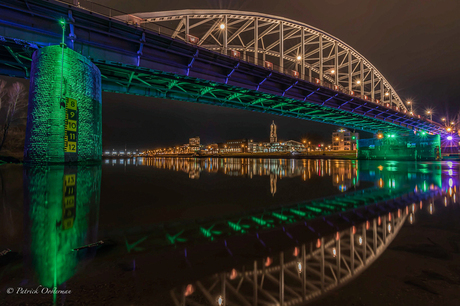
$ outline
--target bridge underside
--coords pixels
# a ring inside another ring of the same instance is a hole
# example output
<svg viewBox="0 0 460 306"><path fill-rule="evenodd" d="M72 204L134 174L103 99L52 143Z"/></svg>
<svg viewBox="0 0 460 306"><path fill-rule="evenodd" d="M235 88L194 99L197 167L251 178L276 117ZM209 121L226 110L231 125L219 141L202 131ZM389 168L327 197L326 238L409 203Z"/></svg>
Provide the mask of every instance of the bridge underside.
<svg viewBox="0 0 460 306"><path fill-rule="evenodd" d="M406 123L412 119L399 118L391 115L391 109L367 108L342 94L335 93L330 95L325 88L315 86L311 84L310 88L305 88L305 99L297 99L278 93L272 88L273 94L268 90L260 91L194 77L105 60L91 59L101 72L102 90L108 92L112 92L161 98L229 107L261 112L330 124L342 126L374 133L381 131L401 134L407 134L412 132ZM0 73L16 77L30 78L31 57L36 47L23 41L4 38L0 43L4 48L2 52L5 60L0 61ZM338 100L340 94L344 100ZM285 93L291 88L287 87Z"/></svg>

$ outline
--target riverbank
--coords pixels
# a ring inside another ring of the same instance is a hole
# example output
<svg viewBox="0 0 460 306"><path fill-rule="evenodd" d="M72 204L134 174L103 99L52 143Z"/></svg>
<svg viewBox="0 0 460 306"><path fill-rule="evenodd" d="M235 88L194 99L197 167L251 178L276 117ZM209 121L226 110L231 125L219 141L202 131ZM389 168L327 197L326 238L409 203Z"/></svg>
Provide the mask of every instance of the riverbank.
<svg viewBox="0 0 460 306"><path fill-rule="evenodd" d="M276 153L235 153L217 154L213 155L209 154L201 154L197 155L189 154L166 154L147 156L156 158L161 157L181 157L188 158L186 157L207 158L213 157L222 158L261 158L302 159L339 159L356 160L356 152L352 151L348 151L346 152L324 152L312 154L306 154ZM119 157L104 157L107 158L121 158Z"/></svg>

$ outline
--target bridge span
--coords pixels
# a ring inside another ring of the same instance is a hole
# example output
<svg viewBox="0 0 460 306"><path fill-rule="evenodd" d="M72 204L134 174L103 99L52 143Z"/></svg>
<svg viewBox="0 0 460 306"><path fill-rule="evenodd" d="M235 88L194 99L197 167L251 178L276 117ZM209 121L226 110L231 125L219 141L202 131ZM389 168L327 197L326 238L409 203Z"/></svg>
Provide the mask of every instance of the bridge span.
<svg viewBox="0 0 460 306"><path fill-rule="evenodd" d="M34 76L45 66L55 78L50 82L56 86L47 99L56 99L56 105L66 106L66 100L79 96L72 87L74 81L67 73L69 59L75 58L76 62L89 61L85 65L94 65L91 71L100 71L100 79L81 81L95 83L92 99L101 100L97 90L155 97L216 105L269 113L342 126L370 132L406 136L446 133L442 125L408 111L396 91L378 70L358 52L334 36L306 24L281 17L249 12L204 10L186 10L128 15L88 1L44 1L38 0L23 2L7 0L0 3L0 39L1 49L0 74L31 79L35 93L42 86ZM59 159L78 160L81 145L73 152L50 154ZM49 63L40 66L37 62L46 58L49 52L53 53L55 67ZM92 135L81 135L78 129L78 141L91 138L87 145L94 141ZM33 111L43 106L31 97ZM54 149L68 146L66 139L62 144L57 140ZM37 147L36 143L26 147L26 152L32 152ZM93 107L90 114L97 117L98 107ZM66 133L63 118L61 138ZM98 155L100 152L87 152L86 156ZM87 133L101 133L96 130ZM52 150L48 147L40 150Z"/></svg>

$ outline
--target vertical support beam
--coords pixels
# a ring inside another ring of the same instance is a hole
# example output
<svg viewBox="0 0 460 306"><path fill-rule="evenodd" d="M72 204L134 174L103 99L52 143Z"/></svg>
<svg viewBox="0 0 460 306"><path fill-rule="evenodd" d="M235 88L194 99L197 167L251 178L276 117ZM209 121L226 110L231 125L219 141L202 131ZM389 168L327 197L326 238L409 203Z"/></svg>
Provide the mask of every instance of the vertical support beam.
<svg viewBox="0 0 460 306"><path fill-rule="evenodd" d="M279 281L280 285L279 288L280 306L284 306L284 267L285 269L284 262L284 252L280 252L280 270Z"/></svg>
<svg viewBox="0 0 460 306"><path fill-rule="evenodd" d="M324 293L325 289L325 263L324 242L324 238L321 238L321 245L320 249L321 251L320 264L321 282L321 293Z"/></svg>
<svg viewBox="0 0 460 306"><path fill-rule="evenodd" d="M186 16L185 17L185 34L188 35L189 33L189 27L190 23L189 19L190 19L188 15Z"/></svg>
<svg viewBox="0 0 460 306"><path fill-rule="evenodd" d="M386 229L386 215L384 215L381 217L382 221L382 225L383 239L383 243L386 244L386 238L387 234Z"/></svg>
<svg viewBox="0 0 460 306"><path fill-rule="evenodd" d="M375 218L373 221L373 248L374 254L376 257L377 253L378 242L377 233L377 221Z"/></svg>
<svg viewBox="0 0 460 306"><path fill-rule="evenodd" d="M279 37L280 43L279 41L280 51L280 72L284 73L284 26L283 22L280 22L280 26L279 27L280 31L279 33Z"/></svg>
<svg viewBox="0 0 460 306"><path fill-rule="evenodd" d="M354 227L350 228L350 264L351 274L354 275L354 264L355 254L354 256L355 251L354 242L354 237L353 228Z"/></svg>
<svg viewBox="0 0 460 306"><path fill-rule="evenodd" d="M321 33L319 36L319 76L321 83L323 80L323 44L322 42L323 38Z"/></svg>
<svg viewBox="0 0 460 306"><path fill-rule="evenodd" d="M334 81L335 85L338 85L339 83L338 79L339 81L338 60L339 62L338 53L338 44L336 41L335 46L335 53L334 70L335 70Z"/></svg>
<svg viewBox="0 0 460 306"><path fill-rule="evenodd" d="M181 306L186 306L186 298L185 294L186 286L182 286L181 288L180 297L181 298L180 303Z"/></svg>
<svg viewBox="0 0 460 306"><path fill-rule="evenodd" d="M256 17L254 17L254 55L255 63L257 66L258 62L258 27L258 18Z"/></svg>
<svg viewBox="0 0 460 306"><path fill-rule="evenodd" d="M363 249L362 247L363 257L363 265L367 264L366 263L367 257L367 238L366 221L362 226L362 243Z"/></svg>
<svg viewBox="0 0 460 306"><path fill-rule="evenodd" d="M339 239L336 240L336 254L337 274L337 282L340 283L341 279L341 242L341 235L339 235Z"/></svg>
<svg viewBox="0 0 460 306"><path fill-rule="evenodd" d="M258 304L258 293L257 272L257 260L254 261L253 279L253 306L257 306Z"/></svg>
<svg viewBox="0 0 460 306"><path fill-rule="evenodd" d="M382 77L380 80L380 86L381 96L380 98L382 103L384 103L385 99L385 89L383 79Z"/></svg>
<svg viewBox="0 0 460 306"><path fill-rule="evenodd" d="M309 66L309 82L313 81L312 80L312 69L310 64Z"/></svg>
<svg viewBox="0 0 460 306"><path fill-rule="evenodd" d="M227 25L228 15L225 15L224 18L224 24L225 28L223 30L223 54L227 55L227 41L228 27Z"/></svg>
<svg viewBox="0 0 460 306"><path fill-rule="evenodd" d="M353 90L353 86L352 81L353 81L352 70L352 56L351 51L348 51L348 84L349 82L348 87L349 91L351 91Z"/></svg>
<svg viewBox="0 0 460 306"><path fill-rule="evenodd" d="M300 53L301 59L301 78L304 79L305 79L305 31L303 27L301 27L301 49Z"/></svg>
<svg viewBox="0 0 460 306"><path fill-rule="evenodd" d="M394 232L395 228L395 214L393 213L391 213L392 217L391 219L391 223L392 229L391 227L391 232Z"/></svg>
<svg viewBox="0 0 460 306"><path fill-rule="evenodd" d="M375 89L374 91L375 83L374 85L375 81L374 74L374 69L372 69L371 72L371 100L374 101L375 99Z"/></svg>
<svg viewBox="0 0 460 306"><path fill-rule="evenodd" d="M221 295L224 303L222 304L226 305L227 304L226 301L226 273L221 273Z"/></svg>
<svg viewBox="0 0 460 306"><path fill-rule="evenodd" d="M365 95L364 90L364 70L363 59L361 59L360 62L360 82L361 80L360 87L360 93L363 97Z"/></svg>
<svg viewBox="0 0 460 306"><path fill-rule="evenodd" d="M392 91L393 90L389 89L389 100L390 106L394 106L392 104L393 101L392 100Z"/></svg>
<svg viewBox="0 0 460 306"><path fill-rule="evenodd" d="M306 274L307 274L305 270L306 268L306 247L303 243L301 253L302 251L302 287L302 301L305 302L306 300Z"/></svg>

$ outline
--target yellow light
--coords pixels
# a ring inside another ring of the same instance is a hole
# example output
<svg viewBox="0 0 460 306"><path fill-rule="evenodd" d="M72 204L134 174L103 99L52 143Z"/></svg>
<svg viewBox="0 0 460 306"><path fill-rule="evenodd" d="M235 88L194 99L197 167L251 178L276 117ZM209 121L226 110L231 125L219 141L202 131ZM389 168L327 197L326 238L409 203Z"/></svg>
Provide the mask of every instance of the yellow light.
<svg viewBox="0 0 460 306"><path fill-rule="evenodd" d="M360 84L362 82L359 80L358 79L357 84Z"/></svg>
<svg viewBox="0 0 460 306"><path fill-rule="evenodd" d="M223 29L221 30L225 29L225 24L222 23L220 26L220 29Z"/></svg>
<svg viewBox="0 0 460 306"><path fill-rule="evenodd" d="M411 101L407 101L407 104L411 104ZM387 95L387 94L386 93L386 95Z"/></svg>
<svg viewBox="0 0 460 306"><path fill-rule="evenodd" d="M387 92L386 91L385 96L389 96L389 93Z"/></svg>
<svg viewBox="0 0 460 306"><path fill-rule="evenodd" d="M331 74L334 74L335 72L335 70L331 70Z"/></svg>
<svg viewBox="0 0 460 306"><path fill-rule="evenodd" d="M446 121L446 118L442 118L442 121Z"/></svg>
<svg viewBox="0 0 460 306"><path fill-rule="evenodd" d="M452 131L452 128L448 127L447 130L448 132Z"/></svg>
<svg viewBox="0 0 460 306"><path fill-rule="evenodd" d="M302 58L299 54L297 57L297 60L301 60Z"/></svg>

